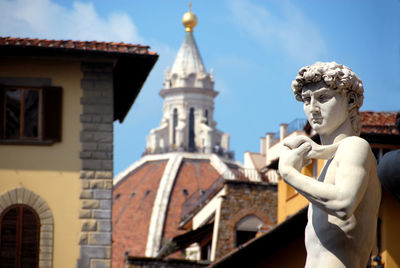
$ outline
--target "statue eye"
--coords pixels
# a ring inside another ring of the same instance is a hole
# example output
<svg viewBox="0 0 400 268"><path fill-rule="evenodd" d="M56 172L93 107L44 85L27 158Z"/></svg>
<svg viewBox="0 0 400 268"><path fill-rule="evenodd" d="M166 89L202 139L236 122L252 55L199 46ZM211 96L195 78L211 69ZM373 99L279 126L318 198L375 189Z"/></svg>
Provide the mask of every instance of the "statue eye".
<svg viewBox="0 0 400 268"><path fill-rule="evenodd" d="M330 96L325 94L321 95L318 97L318 99L319 101L324 102L329 100L330 98Z"/></svg>
<svg viewBox="0 0 400 268"><path fill-rule="evenodd" d="M303 96L302 98L303 102L308 104L309 102L310 104L311 98L312 97L307 96Z"/></svg>

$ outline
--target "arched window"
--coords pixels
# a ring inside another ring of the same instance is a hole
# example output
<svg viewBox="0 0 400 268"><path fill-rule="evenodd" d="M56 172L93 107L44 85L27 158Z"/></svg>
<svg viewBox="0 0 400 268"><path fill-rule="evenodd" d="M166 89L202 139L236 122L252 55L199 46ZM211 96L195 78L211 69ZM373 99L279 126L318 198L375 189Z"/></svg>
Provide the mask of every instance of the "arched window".
<svg viewBox="0 0 400 268"><path fill-rule="evenodd" d="M260 228L263 224L262 219L261 221L258 217L251 215L247 216L240 220L236 226L235 231L235 246L238 247L251 239L255 237Z"/></svg>
<svg viewBox="0 0 400 268"><path fill-rule="evenodd" d="M0 261L1 267L19 268L24 267L34 268L38 267L39 259L40 218L30 206L20 204L18 205L14 205L3 211L0 217Z"/></svg>
<svg viewBox="0 0 400 268"><path fill-rule="evenodd" d="M191 152L195 151L195 121L194 108L190 108L189 121L189 151Z"/></svg>
<svg viewBox="0 0 400 268"><path fill-rule="evenodd" d="M178 112L176 108L173 111L173 145L176 145L176 129L178 122Z"/></svg>
<svg viewBox="0 0 400 268"><path fill-rule="evenodd" d="M208 125L209 125L208 110L205 110L204 112L204 116L206 119L205 124Z"/></svg>

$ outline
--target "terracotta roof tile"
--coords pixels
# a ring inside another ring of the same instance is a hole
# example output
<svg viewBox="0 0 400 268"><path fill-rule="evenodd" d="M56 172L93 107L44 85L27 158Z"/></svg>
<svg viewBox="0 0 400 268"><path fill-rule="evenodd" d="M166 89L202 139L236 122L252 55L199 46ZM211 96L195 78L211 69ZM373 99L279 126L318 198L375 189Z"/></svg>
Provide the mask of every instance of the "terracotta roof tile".
<svg viewBox="0 0 400 268"><path fill-rule="evenodd" d="M194 193L202 191L205 191L211 187L221 176L216 169L212 166L208 160L199 160L185 159L181 165L175 181L175 185L171 194L170 202L168 208L166 220L163 234L165 239L168 240L183 233L185 231L179 229L180 219L182 207L188 197Z"/></svg>
<svg viewBox="0 0 400 268"><path fill-rule="evenodd" d="M113 266L118 267L123 266L124 251L129 251L131 256L145 256L145 252L148 235L148 230L154 203L161 179L165 170L167 160L147 162L137 168L117 184L113 191L113 231L113 246L112 250ZM181 210L184 203L189 195L210 188L221 176L215 168L211 165L209 160L184 159L180 167L171 193L163 231L163 240L167 241L172 238L185 232L179 229ZM183 257L178 254L174 257Z"/></svg>
<svg viewBox="0 0 400 268"><path fill-rule="evenodd" d="M387 134L398 135L399 131L396 127L396 120L400 117L400 113L392 112L379 112L367 111L363 111L359 113L361 113L362 119L362 128L361 132L364 133Z"/></svg>
<svg viewBox="0 0 400 268"><path fill-rule="evenodd" d="M154 202L162 175L163 175L167 161L162 160L160 161L147 162L140 166L132 172L113 189L113 200L112 219L113 229L112 227L113 242L112 253L113 263L117 264L123 261L125 251L130 251L130 255L140 256L144 256L147 239L149 225Z"/></svg>
<svg viewBox="0 0 400 268"><path fill-rule="evenodd" d="M58 40L38 39L26 38L4 37L0 37L0 46L10 46L33 47L51 48L62 49L84 50L91 51L97 51L114 53L131 54L144 54L155 55L156 53L148 50L151 47L136 44L132 44L119 42L111 42L89 41Z"/></svg>

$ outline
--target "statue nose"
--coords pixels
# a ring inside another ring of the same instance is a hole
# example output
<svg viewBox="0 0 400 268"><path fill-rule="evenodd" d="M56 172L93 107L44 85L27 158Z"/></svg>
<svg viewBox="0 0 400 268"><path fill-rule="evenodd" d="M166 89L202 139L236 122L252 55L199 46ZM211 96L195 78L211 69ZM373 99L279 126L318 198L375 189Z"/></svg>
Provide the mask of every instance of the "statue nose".
<svg viewBox="0 0 400 268"><path fill-rule="evenodd" d="M310 105L312 114L313 113L315 113L320 111L320 108L317 101L316 102L315 98L312 97L311 100Z"/></svg>

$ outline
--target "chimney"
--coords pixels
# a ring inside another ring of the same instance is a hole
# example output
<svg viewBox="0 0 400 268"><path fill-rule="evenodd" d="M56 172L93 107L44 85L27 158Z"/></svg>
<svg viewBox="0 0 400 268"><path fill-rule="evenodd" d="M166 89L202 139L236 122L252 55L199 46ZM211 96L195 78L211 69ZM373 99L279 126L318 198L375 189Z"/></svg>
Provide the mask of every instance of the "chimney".
<svg viewBox="0 0 400 268"><path fill-rule="evenodd" d="M261 137L260 140L260 153L263 155L267 154L266 153L266 139L265 137Z"/></svg>
<svg viewBox="0 0 400 268"><path fill-rule="evenodd" d="M273 136L276 134L274 133L266 133L266 145L265 149L266 147L266 153L270 147L271 147L273 143L273 138L274 140Z"/></svg>
<svg viewBox="0 0 400 268"><path fill-rule="evenodd" d="M280 124L280 141L282 141L288 134L288 124Z"/></svg>

